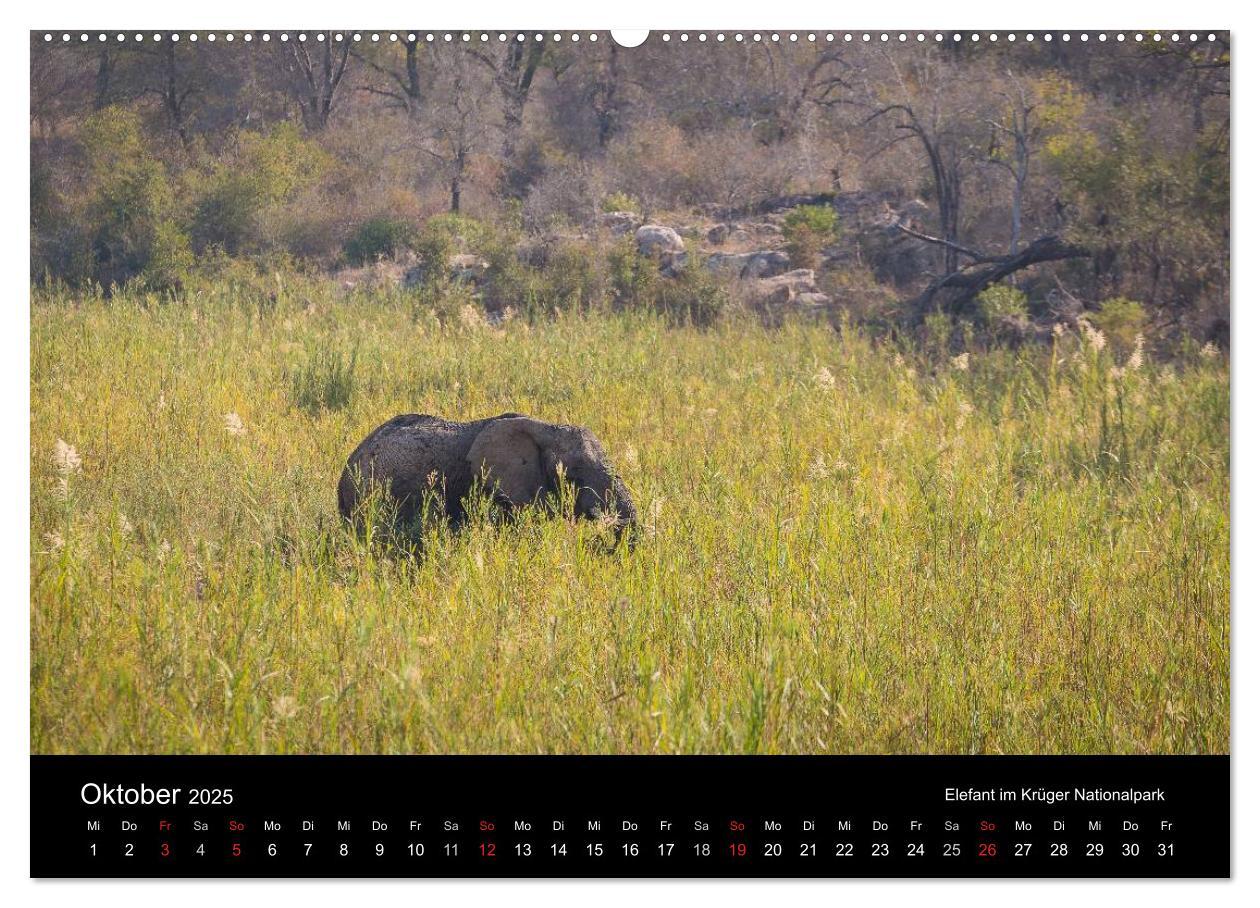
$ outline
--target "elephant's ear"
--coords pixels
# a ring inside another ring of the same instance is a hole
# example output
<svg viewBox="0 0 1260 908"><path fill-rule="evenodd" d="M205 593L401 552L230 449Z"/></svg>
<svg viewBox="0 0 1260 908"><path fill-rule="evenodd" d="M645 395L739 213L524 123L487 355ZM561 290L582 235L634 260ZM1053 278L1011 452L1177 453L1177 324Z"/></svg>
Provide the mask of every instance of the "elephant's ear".
<svg viewBox="0 0 1260 908"><path fill-rule="evenodd" d="M527 418L508 418L491 421L475 438L467 456L474 473L485 470L487 489L497 488L498 493L516 506L531 503L547 485L542 470L540 450L533 436L531 428L533 421Z"/></svg>

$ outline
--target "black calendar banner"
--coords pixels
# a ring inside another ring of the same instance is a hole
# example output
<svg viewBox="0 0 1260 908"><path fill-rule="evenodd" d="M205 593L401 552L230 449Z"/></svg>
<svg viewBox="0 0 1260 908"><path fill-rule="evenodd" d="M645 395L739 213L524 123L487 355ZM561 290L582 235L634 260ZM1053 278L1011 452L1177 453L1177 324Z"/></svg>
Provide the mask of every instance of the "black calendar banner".
<svg viewBox="0 0 1260 908"><path fill-rule="evenodd" d="M935 877L1223 877L1230 874L1229 757L696 756L692 757L562 756L265 756L32 757L32 875L40 877Z"/></svg>

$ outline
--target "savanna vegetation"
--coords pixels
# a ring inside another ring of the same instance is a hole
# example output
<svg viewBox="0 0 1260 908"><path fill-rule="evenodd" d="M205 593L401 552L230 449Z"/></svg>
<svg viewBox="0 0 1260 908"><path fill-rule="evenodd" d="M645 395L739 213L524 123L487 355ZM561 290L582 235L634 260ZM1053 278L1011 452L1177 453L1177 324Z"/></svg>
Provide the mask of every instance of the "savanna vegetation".
<svg viewBox="0 0 1260 908"><path fill-rule="evenodd" d="M998 280L1019 285L1029 305L990 333L1004 342L1044 339L1049 328L1122 298L1142 307L1148 352L1176 348L1186 336L1227 350L1229 339L1229 34L1145 34L1107 43L1016 35L1014 40L842 41L756 33L720 42L650 40L638 49L619 48L607 35L530 34L318 31L307 32L158 35L31 35L32 280L79 288L135 285L178 297L245 269L262 274L289 267L357 282L354 269L377 261L443 271L442 252L477 254L494 274L537 267L539 246L575 257L600 256L601 216L619 213L679 230L691 259L769 249L789 252L791 268L815 270L803 291L879 331L915 331L933 311L974 322L974 291ZM1057 242L969 291L934 292L935 282L1029 248L1048 236ZM472 225L454 251L426 242L426 224L448 212ZM474 249L485 231L498 238L492 249ZM489 309L505 304L493 294L480 299Z"/></svg>
<svg viewBox="0 0 1260 908"><path fill-rule="evenodd" d="M689 42L543 41L331 32L153 40L31 41L31 733L34 752L1227 752L1229 747L1229 35L1118 42ZM642 523L636 546L537 508L506 519L483 506L469 526L351 531L337 515L334 487L349 450L387 417L413 411L466 420L511 411L592 428L631 489Z"/></svg>
<svg viewBox="0 0 1260 908"><path fill-rule="evenodd" d="M155 295L38 297L32 320L32 738L35 751L566 752L1226 752L1229 732L1229 402L1227 365L1211 345L1164 365L1095 331L1061 333L1049 346L952 353L946 344L874 343L860 328L730 319L708 330L676 325L652 309L580 312L491 324L472 306L445 322L405 293L338 294L321 281L254 290L225 288L172 304ZM414 541L349 533L336 514L334 486L348 450L386 415L413 410L470 418L512 409L589 425L601 437L639 504L643 527L637 547L608 550L597 526L527 512L516 521L478 520L459 533L434 525Z"/></svg>

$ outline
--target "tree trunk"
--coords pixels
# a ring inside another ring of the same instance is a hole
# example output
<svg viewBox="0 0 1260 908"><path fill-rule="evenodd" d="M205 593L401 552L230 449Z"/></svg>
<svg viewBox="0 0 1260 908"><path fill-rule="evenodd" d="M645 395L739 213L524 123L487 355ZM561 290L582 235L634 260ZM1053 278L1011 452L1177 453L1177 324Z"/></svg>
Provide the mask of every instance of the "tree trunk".
<svg viewBox="0 0 1260 908"><path fill-rule="evenodd" d="M502 67L495 76L502 97L504 108L502 155L505 174L510 174L514 165L519 135L523 125L524 113L531 87L544 53L544 45L535 41L525 45L519 42L513 42L508 46Z"/></svg>
<svg viewBox="0 0 1260 908"><path fill-rule="evenodd" d="M113 61L108 45L101 50L98 61L98 67L96 75L93 108L98 111L108 106L110 102L110 91L113 68Z"/></svg>
<svg viewBox="0 0 1260 908"><path fill-rule="evenodd" d="M614 41L609 41L607 62L601 78L597 81L594 92L594 108L598 131L598 143L600 148L606 148L616 129L619 116L617 98L619 74L618 47Z"/></svg>
<svg viewBox="0 0 1260 908"><path fill-rule="evenodd" d="M1038 238L1014 254L1000 257L990 257L959 248L948 249L957 258L961 253L976 258L974 262L933 281L926 290L912 301L911 308L920 318L936 307L952 315L959 314L977 295L989 286L1019 271L1038 263L1090 256L1090 250L1065 242L1057 234ZM929 242L943 242L935 238L919 236Z"/></svg>
<svg viewBox="0 0 1260 908"><path fill-rule="evenodd" d="M188 91L180 93L175 47L175 43L167 43L165 53L165 68L166 84L163 96L165 107L171 124L185 147L189 145L190 141L185 120L185 110L184 103L188 96Z"/></svg>
<svg viewBox="0 0 1260 908"><path fill-rule="evenodd" d="M1015 255L1018 249L1022 230L1022 207L1023 179L1017 179L1012 200L1012 222L1011 237L1009 247L1009 255Z"/></svg>
<svg viewBox="0 0 1260 908"><path fill-rule="evenodd" d="M407 76L406 96L407 110L408 114L414 116L419 110L422 98L418 59L418 41L407 41L406 46L406 53L405 64Z"/></svg>
<svg viewBox="0 0 1260 908"><path fill-rule="evenodd" d="M454 162L454 170L450 186L450 212L456 214L460 213L462 186L466 164L466 150L461 148L456 154Z"/></svg>

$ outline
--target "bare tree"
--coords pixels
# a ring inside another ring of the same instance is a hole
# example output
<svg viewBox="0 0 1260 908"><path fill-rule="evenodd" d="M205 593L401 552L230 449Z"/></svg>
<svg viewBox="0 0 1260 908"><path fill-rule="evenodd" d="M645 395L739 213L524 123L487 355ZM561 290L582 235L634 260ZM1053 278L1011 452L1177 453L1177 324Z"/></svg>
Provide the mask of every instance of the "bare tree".
<svg viewBox="0 0 1260 908"><path fill-rule="evenodd" d="M390 106L403 110L410 116L418 115L424 97L419 57L419 42L409 38L401 43L402 59L398 61L391 51L392 60L380 53L352 51L353 56L377 74L385 78L387 87L363 84L361 91L387 99ZM382 50L388 49L388 44Z"/></svg>
<svg viewBox="0 0 1260 908"><path fill-rule="evenodd" d="M536 41L510 41L505 44L502 54L497 55L475 48L469 50L468 54L488 68L499 93L502 105L502 154L505 165L510 166L516 155L517 144L523 123L526 104L538 70L544 58L545 43Z"/></svg>
<svg viewBox="0 0 1260 908"><path fill-rule="evenodd" d="M891 142L886 144L881 151L906 138L913 138L918 141L929 163L935 190L939 221L943 239L944 271L951 272L957 269L959 228L963 180L963 163L965 156L948 128L942 129L938 116L922 119L913 106L906 104L891 104L877 110L866 119L867 124L887 115L895 119L894 129L900 134Z"/></svg>
<svg viewBox="0 0 1260 908"><path fill-rule="evenodd" d="M147 86L145 91L160 98L170 126L177 134L186 147L191 141L188 126L188 103L200 90L196 84L192 84L186 77L176 50L177 44L169 39L157 52L160 62L158 70L153 75L155 81Z"/></svg>
<svg viewBox="0 0 1260 908"><path fill-rule="evenodd" d="M111 96L111 80L114 69L114 60L110 45L106 44L99 49L93 104L94 110L101 110L109 105Z"/></svg>
<svg viewBox="0 0 1260 908"><path fill-rule="evenodd" d="M452 51L435 54L435 80L432 114L416 124L425 131L419 147L443 168L447 175L451 212L460 213L465 182L471 157L486 143L490 132L485 113L491 90L487 82L472 67L473 55Z"/></svg>
<svg viewBox="0 0 1260 908"><path fill-rule="evenodd" d="M1006 121L991 119L987 122L992 130L987 162L1006 171L1012 178L1011 220L1009 253L1015 255L1021 241L1024 191L1028 180L1035 130L1031 118L1036 106L1029 102L1026 91L1021 81L1007 71L1013 90L1004 94L1008 108Z"/></svg>
<svg viewBox="0 0 1260 908"><path fill-rule="evenodd" d="M319 45L313 57L308 51L308 42L292 40L277 44L281 67L288 77L290 90L300 107L305 125L309 131L317 132L327 128L350 58L350 41L346 38L335 42L330 33Z"/></svg>
<svg viewBox="0 0 1260 908"><path fill-rule="evenodd" d="M33 138L50 138L64 119L74 115L92 97L93 71L98 67L91 67L89 59L75 46L66 47L59 44L49 46L32 36L30 64L30 116Z"/></svg>
<svg viewBox="0 0 1260 908"><path fill-rule="evenodd" d="M891 103L865 103L872 111L863 122L864 126L882 120L891 122L894 136L878 148L872 157L905 140L911 140L919 145L928 163L935 193L941 236L942 266L947 275L958 269L963 189L968 163L975 159L975 119L971 98L955 73L942 72L937 67L940 57L927 57L911 82L891 55L884 53L884 58L892 71L900 99ZM879 97L880 93L868 87L868 97Z"/></svg>
<svg viewBox="0 0 1260 908"><path fill-rule="evenodd" d="M1089 256L1091 251L1081 246L1066 242L1056 235L1047 235L1036 239L1022 249L1013 250L1009 255L995 256L951 244L953 253L972 259L968 263L932 281L928 286L910 305L911 312L921 316L936 307L955 316L980 293L989 286L1031 266L1042 263ZM918 233L905 227L898 227L902 232L929 243L942 244L944 240Z"/></svg>
<svg viewBox="0 0 1260 908"><path fill-rule="evenodd" d="M598 144L600 148L606 148L619 126L621 118L621 95L619 55L618 46L614 40L604 42L608 52L591 81L589 96L590 103L596 117Z"/></svg>

